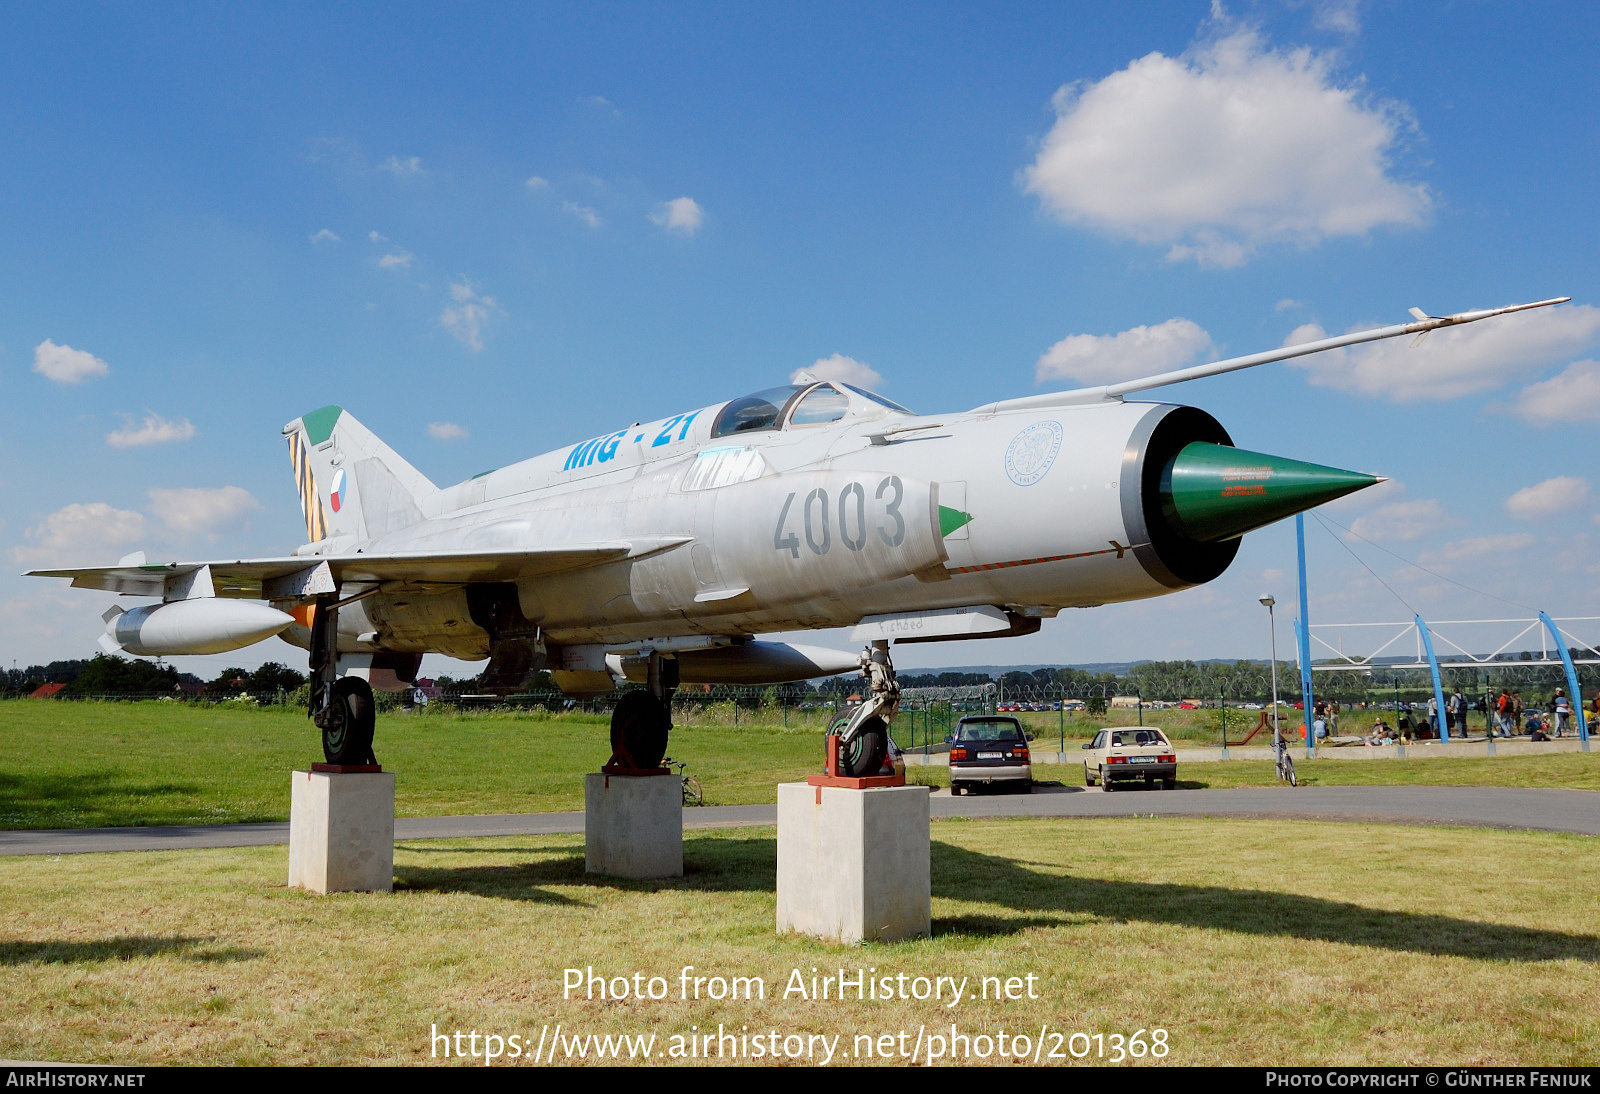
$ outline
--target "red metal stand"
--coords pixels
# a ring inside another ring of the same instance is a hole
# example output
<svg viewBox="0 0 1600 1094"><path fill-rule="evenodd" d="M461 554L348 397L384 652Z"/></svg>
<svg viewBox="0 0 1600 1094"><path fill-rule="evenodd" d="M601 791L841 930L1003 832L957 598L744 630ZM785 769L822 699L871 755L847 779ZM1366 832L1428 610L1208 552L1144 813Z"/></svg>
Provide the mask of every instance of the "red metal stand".
<svg viewBox="0 0 1600 1094"><path fill-rule="evenodd" d="M825 773L808 775L807 783L817 788L816 799L819 804L821 800L821 788L825 786L859 789L905 786L906 781L903 775L852 777L838 774L840 737L830 734L825 738L826 746Z"/></svg>

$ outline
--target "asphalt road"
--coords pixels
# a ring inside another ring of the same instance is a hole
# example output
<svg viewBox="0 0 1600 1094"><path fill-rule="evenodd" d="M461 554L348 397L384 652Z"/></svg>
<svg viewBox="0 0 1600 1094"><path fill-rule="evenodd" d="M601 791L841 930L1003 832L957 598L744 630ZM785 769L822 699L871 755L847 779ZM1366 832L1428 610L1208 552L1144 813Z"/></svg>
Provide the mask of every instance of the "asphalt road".
<svg viewBox="0 0 1600 1094"><path fill-rule="evenodd" d="M1122 816L1233 817L1520 829L1600 835L1600 792L1553 789L1444 787L1335 786L1290 788L1272 787L1210 790L1122 790L1112 793L1077 787L1041 787L1029 795L951 796L943 790L931 795L932 817L1111 817ZM0 855L38 855L288 844L288 823L17 831L0 831ZM396 819L396 841L484 836L537 835L584 832L583 812ZM685 830L776 824L775 805L690 808L685 813Z"/></svg>

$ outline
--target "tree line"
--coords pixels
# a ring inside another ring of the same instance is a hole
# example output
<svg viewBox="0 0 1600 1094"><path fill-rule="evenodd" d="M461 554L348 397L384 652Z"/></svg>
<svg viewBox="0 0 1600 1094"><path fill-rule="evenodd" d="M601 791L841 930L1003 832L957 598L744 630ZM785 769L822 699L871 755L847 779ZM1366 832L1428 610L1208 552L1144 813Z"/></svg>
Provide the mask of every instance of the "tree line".
<svg viewBox="0 0 1600 1094"><path fill-rule="evenodd" d="M208 682L193 674L178 672L172 665L102 654L86 660L67 660L6 670L0 676L0 695L11 698L30 695L46 684L63 684L58 694L69 697L106 696L150 696L154 695L224 697L245 693L258 696L294 691L306 682L305 675L276 662L269 662L253 670L236 667L225 668Z"/></svg>

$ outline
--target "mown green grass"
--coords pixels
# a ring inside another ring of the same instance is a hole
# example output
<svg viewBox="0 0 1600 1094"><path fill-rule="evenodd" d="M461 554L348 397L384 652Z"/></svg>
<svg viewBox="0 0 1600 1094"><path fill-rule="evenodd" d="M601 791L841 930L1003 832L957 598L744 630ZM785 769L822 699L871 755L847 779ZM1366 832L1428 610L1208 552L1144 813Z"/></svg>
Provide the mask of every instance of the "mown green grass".
<svg viewBox="0 0 1600 1094"><path fill-rule="evenodd" d="M321 760L319 735L299 709L188 705L162 702L48 702L21 700L0 703L5 752L0 764L0 828L50 828L269 821L288 819L288 771ZM423 714L380 714L375 749L385 768L397 772L397 812L402 816L539 812L583 808L582 774L597 770L610 756L607 722L602 716L433 711ZM691 722L674 729L670 751L700 779L709 805L773 803L776 783L801 779L821 766L822 745L815 726L754 721L745 713L737 725ZM1499 785L1600 789L1600 754L1565 754L1489 759L1326 760L1296 761L1302 784ZM1180 787L1277 785L1271 764L1262 760L1180 765ZM1038 779L1076 784L1082 777L1078 765L1037 765ZM947 768L910 768L914 781L946 786Z"/></svg>
<svg viewBox="0 0 1600 1094"><path fill-rule="evenodd" d="M0 730L6 741L0 768L0 828L51 828L272 821L288 819L288 772L321 760L320 736L301 710L148 702L47 702L25 700L0 703ZM397 812L401 817L583 809L583 773L597 770L610 756L608 725L603 716L437 712L379 715L375 749L384 768L397 772ZM674 730L670 752L701 780L708 804L743 804L775 801L775 783L800 779L821 765L821 738L808 731L786 731L780 726L703 727L690 724Z"/></svg>
<svg viewBox="0 0 1600 1094"><path fill-rule="evenodd" d="M932 846L933 938L853 948L775 933L775 842L771 828L692 833L685 840L686 877L655 883L585 876L581 836L404 842L396 849L397 892L319 897L285 889L286 849L268 848L0 859L0 1056L17 1059L154 1064L429 1063L432 1028L530 1037L559 1022L567 1034L656 1034L658 1050L692 1029L836 1035L847 1054L857 1034L969 1033L1167 1031L1171 1064L1410 1064L1591 1065L1600 1053L1600 941L1592 910L1600 874L1593 838L1536 833L1302 822L1288 841L1279 822L1142 819L935 821ZM884 975L1036 977L1038 999L962 1003L783 999L791 969L832 975L841 967ZM607 976L661 975L674 996L658 1002L563 999L563 969L592 967ZM699 975L762 976L767 999L733 1003L677 999L679 971L691 964Z"/></svg>

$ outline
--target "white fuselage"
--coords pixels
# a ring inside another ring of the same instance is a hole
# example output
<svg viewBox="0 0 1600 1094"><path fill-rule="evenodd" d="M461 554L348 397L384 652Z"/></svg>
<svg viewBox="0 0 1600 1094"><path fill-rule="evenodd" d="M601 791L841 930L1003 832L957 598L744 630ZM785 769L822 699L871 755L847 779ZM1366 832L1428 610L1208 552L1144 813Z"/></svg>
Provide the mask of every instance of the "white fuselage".
<svg viewBox="0 0 1600 1094"><path fill-rule="evenodd" d="M1063 608L1142 598L1172 591L1134 557L1122 483L1131 435L1160 404L1112 402L1044 411L916 417L853 395L841 421L711 437L718 407L622 430L473 478L430 497L419 522L378 536L326 540L317 550L380 553L526 549L547 545L685 537L678 545L588 569L520 581L516 588L522 611L553 645L616 645L667 636L734 635L853 625L865 617L971 605L992 605L1038 617ZM488 656L489 634L472 622L462 590L419 585L386 590L342 611L340 649L440 653L471 660ZM283 637L304 646L306 629L295 626Z"/></svg>

